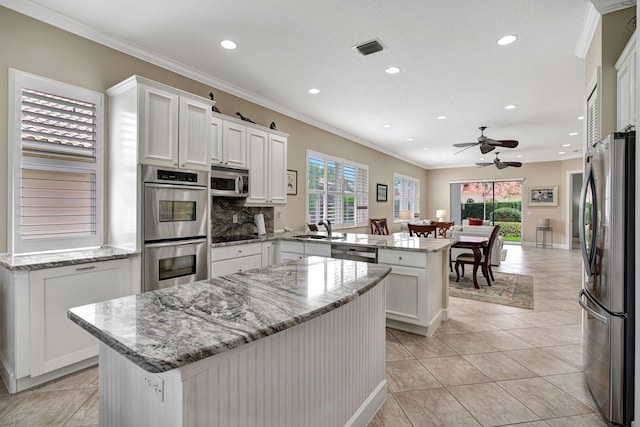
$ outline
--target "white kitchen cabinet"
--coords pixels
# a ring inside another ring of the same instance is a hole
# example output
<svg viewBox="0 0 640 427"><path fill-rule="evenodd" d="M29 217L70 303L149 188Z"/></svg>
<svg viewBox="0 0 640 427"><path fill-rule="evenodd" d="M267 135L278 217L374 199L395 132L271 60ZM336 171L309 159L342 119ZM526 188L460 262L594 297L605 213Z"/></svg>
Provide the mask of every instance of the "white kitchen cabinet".
<svg viewBox="0 0 640 427"><path fill-rule="evenodd" d="M286 204L286 172L287 138L284 134L278 134L255 128L247 127L248 155L248 162L250 189L248 199L247 197L245 205L274 206Z"/></svg>
<svg viewBox="0 0 640 427"><path fill-rule="evenodd" d="M223 162L223 150L222 127L223 120L214 113L211 116L211 131L209 152L211 165L221 165Z"/></svg>
<svg viewBox="0 0 640 427"><path fill-rule="evenodd" d="M280 240L277 244L277 262L281 263L292 260L298 260L304 258L305 254L304 242L298 241L294 241Z"/></svg>
<svg viewBox="0 0 640 427"><path fill-rule="evenodd" d="M98 352L98 342L95 338L67 319L67 309L74 307L133 294L140 291L139 257L102 261L36 270L8 270L0 267L0 341L1 345L0 372L10 393L15 393L96 364Z"/></svg>
<svg viewBox="0 0 640 427"><path fill-rule="evenodd" d="M270 266L274 264L276 259L276 243L272 241L262 242L262 267Z"/></svg>
<svg viewBox="0 0 640 427"><path fill-rule="evenodd" d="M305 256L316 256L331 257L331 245L328 243L308 242L304 242L304 252Z"/></svg>
<svg viewBox="0 0 640 427"><path fill-rule="evenodd" d="M138 163L167 167L208 171L210 166L211 113L212 101L179 90L138 76L134 76L107 90L114 108L110 107L110 119L119 125L109 129L117 133L109 138L118 140L114 146L122 148L128 152L120 155L134 155L132 148L137 148ZM132 133L131 129L137 129L139 134Z"/></svg>
<svg viewBox="0 0 640 427"><path fill-rule="evenodd" d="M615 65L617 73L617 131L625 131L631 126L635 127L636 121L636 102L637 96L636 65L637 63L636 34L634 33L619 58Z"/></svg>
<svg viewBox="0 0 640 427"><path fill-rule="evenodd" d="M29 306L31 330L31 376L37 376L98 355L98 340L67 319L67 310L70 308L129 295L129 264L126 259L100 262L32 271L29 278L30 291Z"/></svg>
<svg viewBox="0 0 640 427"><path fill-rule="evenodd" d="M431 336L443 318L443 313L441 308L442 296L442 252L432 253L384 249L378 249L378 263L392 265L392 271L387 278L386 301L387 326L406 331L423 335Z"/></svg>
<svg viewBox="0 0 640 427"><path fill-rule="evenodd" d="M221 132L219 138L212 142L210 157L212 166L219 166L241 168L247 168L247 141L246 136L247 130L246 126L232 119L223 118L219 115L214 114L211 124L215 133L221 128ZM221 120L221 126L218 121Z"/></svg>
<svg viewBox="0 0 640 427"><path fill-rule="evenodd" d="M248 244L243 244L211 248L211 277L217 277L262 267L262 243L250 243Z"/></svg>

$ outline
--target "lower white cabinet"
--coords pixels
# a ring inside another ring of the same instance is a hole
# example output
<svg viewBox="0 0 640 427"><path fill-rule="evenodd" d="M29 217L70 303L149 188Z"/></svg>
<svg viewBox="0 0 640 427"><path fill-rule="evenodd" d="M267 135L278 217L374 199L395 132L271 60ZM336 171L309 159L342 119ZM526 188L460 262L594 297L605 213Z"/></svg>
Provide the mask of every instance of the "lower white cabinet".
<svg viewBox="0 0 640 427"><path fill-rule="evenodd" d="M320 243L304 242L304 252L305 256L316 256L331 257L331 245L326 243Z"/></svg>
<svg viewBox="0 0 640 427"><path fill-rule="evenodd" d="M276 243L272 241L262 242L262 267L270 266L274 264L276 260Z"/></svg>
<svg viewBox="0 0 640 427"><path fill-rule="evenodd" d="M304 258L304 242L296 241L291 241L282 240L278 241L277 260L278 263L281 263L293 260L298 260Z"/></svg>
<svg viewBox="0 0 640 427"><path fill-rule="evenodd" d="M248 244L243 244L211 248L211 277L217 277L262 267L262 243L250 243Z"/></svg>
<svg viewBox="0 0 640 427"><path fill-rule="evenodd" d="M37 376L98 355L98 340L66 318L69 308L116 298L127 295L129 287L129 266L128 261L115 260L32 271L29 280L30 294L29 305L31 332L31 376Z"/></svg>

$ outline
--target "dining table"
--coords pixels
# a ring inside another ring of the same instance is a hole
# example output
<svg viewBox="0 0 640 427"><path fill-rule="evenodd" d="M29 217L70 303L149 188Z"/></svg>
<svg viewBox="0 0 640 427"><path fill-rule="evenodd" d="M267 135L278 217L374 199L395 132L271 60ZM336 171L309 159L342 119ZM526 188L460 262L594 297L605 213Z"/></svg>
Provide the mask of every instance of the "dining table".
<svg viewBox="0 0 640 427"><path fill-rule="evenodd" d="M480 266L482 266L482 272L490 286L488 267L486 265L481 263L482 255L482 251L486 249L488 244L488 238L479 236L457 236L452 239L456 242L450 247L454 248L471 249L474 255L473 278L474 287L479 290L479 286L477 280L477 271Z"/></svg>

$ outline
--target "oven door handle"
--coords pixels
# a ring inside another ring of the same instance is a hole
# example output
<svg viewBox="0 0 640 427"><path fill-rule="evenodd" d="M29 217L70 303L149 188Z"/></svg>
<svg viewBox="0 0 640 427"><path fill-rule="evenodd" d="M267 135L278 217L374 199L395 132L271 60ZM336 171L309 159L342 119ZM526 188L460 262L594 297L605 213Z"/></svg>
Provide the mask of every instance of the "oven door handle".
<svg viewBox="0 0 640 427"><path fill-rule="evenodd" d="M182 185L165 184L145 183L145 187L148 188L171 189L185 190L186 189L191 190L202 191L206 191L208 187L204 186Z"/></svg>
<svg viewBox="0 0 640 427"><path fill-rule="evenodd" d="M201 239L182 240L176 241L166 241L154 243L146 244L145 245L146 248L157 248L174 246L189 245L206 243L206 237Z"/></svg>

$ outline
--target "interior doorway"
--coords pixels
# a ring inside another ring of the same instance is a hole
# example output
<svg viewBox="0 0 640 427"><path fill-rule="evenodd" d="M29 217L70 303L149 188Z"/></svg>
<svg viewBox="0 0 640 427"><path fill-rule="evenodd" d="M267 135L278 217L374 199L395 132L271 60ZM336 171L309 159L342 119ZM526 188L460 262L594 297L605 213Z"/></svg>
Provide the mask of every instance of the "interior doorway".
<svg viewBox="0 0 640 427"><path fill-rule="evenodd" d="M569 249L576 250L580 248L579 243L579 211L580 197L583 180L583 171L568 171L567 187L569 190L567 201L567 224L570 224L567 228L567 242L569 242Z"/></svg>

